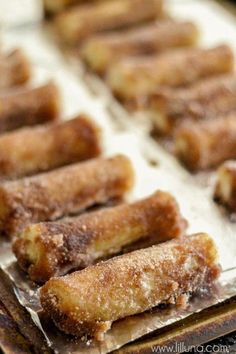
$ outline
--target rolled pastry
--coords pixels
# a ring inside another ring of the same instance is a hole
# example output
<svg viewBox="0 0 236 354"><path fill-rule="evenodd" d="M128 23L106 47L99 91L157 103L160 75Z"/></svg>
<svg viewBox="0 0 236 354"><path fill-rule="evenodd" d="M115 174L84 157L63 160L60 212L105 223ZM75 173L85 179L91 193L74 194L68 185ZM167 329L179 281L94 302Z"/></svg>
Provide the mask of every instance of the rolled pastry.
<svg viewBox="0 0 236 354"><path fill-rule="evenodd" d="M31 75L31 67L29 61L22 49L16 49L5 55L0 56L0 90L6 89L26 83L30 79Z"/></svg>
<svg viewBox="0 0 236 354"><path fill-rule="evenodd" d="M0 93L0 132L10 131L25 126L31 126L55 120L59 117L60 109L60 95L57 87L52 81L43 86L31 89L20 89L12 92L4 93Z"/></svg>
<svg viewBox="0 0 236 354"><path fill-rule="evenodd" d="M109 65L122 57L161 52L170 48L193 45L197 42L198 36L198 30L195 24L191 22L181 22L165 20L150 24L140 27L120 32L114 32L105 34L101 34L90 38L85 42L81 49L81 54L86 63L95 71L101 74L107 71Z"/></svg>
<svg viewBox="0 0 236 354"><path fill-rule="evenodd" d="M46 14L51 15L53 15L64 10L68 7L72 5L85 3L89 1L83 0L43 0L43 3ZM93 0L90 0L90 2L93 2Z"/></svg>
<svg viewBox="0 0 236 354"><path fill-rule="evenodd" d="M28 226L14 243L13 248L20 266L27 271L31 279L38 282L44 282L56 275L62 275L72 270L80 269L94 263L99 259L108 257L122 251L123 247L144 238L147 238L153 235L153 243L157 243L183 235L187 225L185 220L181 216L178 205L173 197L169 194L164 192L158 191L149 197L131 204L125 204L92 212L75 217L60 221L35 224Z"/></svg>
<svg viewBox="0 0 236 354"><path fill-rule="evenodd" d="M216 167L221 163L228 159L236 158L236 112L232 112L227 116L222 116L218 118L200 122L185 124L177 130L175 138L175 144L177 155L182 162L191 170L196 171Z"/></svg>
<svg viewBox="0 0 236 354"><path fill-rule="evenodd" d="M164 135L172 135L175 129L185 120L200 120L221 115L236 109L236 75L223 75L203 80L192 85L186 89L175 89L167 88L157 90L149 99L149 106L155 130Z"/></svg>
<svg viewBox="0 0 236 354"><path fill-rule="evenodd" d="M4 134L0 138L0 180L9 179L13 179L46 171L68 164L85 160L100 155L100 137L99 130L95 123L86 116L81 115L71 120L60 122L29 128L23 128L13 132Z"/></svg>
<svg viewBox="0 0 236 354"><path fill-rule="evenodd" d="M0 230L11 237L19 234L28 224L43 221L54 220L72 214L78 213L91 206L108 202L110 199L123 196L133 185L134 174L131 162L125 155L118 155L111 158L98 158L85 162L75 164L38 175L14 181L0 183Z"/></svg>
<svg viewBox="0 0 236 354"><path fill-rule="evenodd" d="M233 72L234 58L233 53L229 46L225 45L221 45L210 49L190 48L172 50L165 53L151 56L124 58L115 63L109 67L107 75L107 83L113 91L116 96L123 100L142 98L153 92L160 86L178 87L188 85L200 79L223 73Z"/></svg>
<svg viewBox="0 0 236 354"><path fill-rule="evenodd" d="M236 211L236 161L227 161L221 165L217 172L217 178L214 195L216 201L223 205L231 211L234 212Z"/></svg>
<svg viewBox="0 0 236 354"><path fill-rule="evenodd" d="M171 303L184 305L187 300L187 296L212 283L219 276L219 270L216 247L212 239L206 234L196 234L196 235L179 238L148 248L123 255L62 277L50 279L41 289L40 294L41 303L43 308L59 328L67 333L80 336L86 334L99 340L103 340L104 334L110 329L113 322L122 318L143 312L161 304Z"/></svg>
<svg viewBox="0 0 236 354"><path fill-rule="evenodd" d="M163 16L163 0L112 0L108 1L103 1L74 7L58 15L55 20L55 27L61 39L69 44L80 44L82 40L94 33L104 31L124 28L146 22Z"/></svg>
<svg viewBox="0 0 236 354"><path fill-rule="evenodd" d="M78 5L87 3L91 3L100 1L100 2L105 1L107 0L43 0L44 10L45 10L45 14L51 16L63 11L69 7L73 6L74 5Z"/></svg>

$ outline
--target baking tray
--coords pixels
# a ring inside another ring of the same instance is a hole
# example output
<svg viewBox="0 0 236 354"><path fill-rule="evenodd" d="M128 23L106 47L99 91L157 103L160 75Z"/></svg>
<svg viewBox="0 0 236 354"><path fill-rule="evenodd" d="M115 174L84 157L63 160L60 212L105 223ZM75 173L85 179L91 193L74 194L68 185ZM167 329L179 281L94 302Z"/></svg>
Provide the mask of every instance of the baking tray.
<svg viewBox="0 0 236 354"><path fill-rule="evenodd" d="M185 314L176 309L170 314L156 311L133 317L120 322L114 326L105 343L88 345L69 341L55 331L44 333L50 345L60 353L107 353L162 327L178 321L213 305L231 298L236 295L236 224L231 222L228 215L212 201L212 190L214 183L214 174L192 176L168 153L149 136L149 125L145 117L129 113L116 101L102 81L84 69L81 63L67 52L62 53L52 39L47 26L41 25L38 20L34 23L29 22L25 25L3 23L2 30L3 41L8 47L19 46L24 48L32 61L34 69L34 76L31 85L36 85L52 78L56 81L61 89L63 104L63 117L70 117L79 112L88 112L103 129L103 146L104 154L108 156L117 153L124 153L132 159L136 173L136 186L127 199L132 200L148 195L157 189L161 189L172 193L178 201L182 212L189 222L188 233L204 231L212 235L218 246L221 266L223 270L220 295L218 290L209 298L199 298L192 302ZM176 17L195 21L200 27L202 34L202 46L208 46L226 42L236 49L235 44L236 27L234 18L210 0L201 1L187 0L176 1L167 1L171 14ZM37 326L41 329L36 312L38 308L37 297L37 290L25 277L15 265L14 258L9 249L9 245L2 242L0 253L0 264L14 286L14 290L21 304L28 310Z"/></svg>

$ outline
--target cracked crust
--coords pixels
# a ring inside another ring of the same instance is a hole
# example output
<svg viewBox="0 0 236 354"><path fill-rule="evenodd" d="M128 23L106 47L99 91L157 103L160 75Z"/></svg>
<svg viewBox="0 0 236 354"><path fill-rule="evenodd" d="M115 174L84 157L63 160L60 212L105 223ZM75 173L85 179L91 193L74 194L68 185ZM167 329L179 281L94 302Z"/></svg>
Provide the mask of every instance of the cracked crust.
<svg viewBox="0 0 236 354"><path fill-rule="evenodd" d="M27 177L19 180L8 182L3 182L0 187L0 227L1 231L12 237L19 234L28 224L42 221L55 220L64 216L76 214L96 204L103 204L114 198L123 196L133 185L134 178L134 174L131 162L125 155L117 155L111 158L101 158L93 159L89 161L75 164L31 177Z"/></svg>
<svg viewBox="0 0 236 354"><path fill-rule="evenodd" d="M152 242L153 244L165 241L172 238L178 237L183 235L186 229L187 223L181 216L178 205L173 197L169 194L164 192L158 191L149 197L130 204L123 204L118 206L97 211L82 215L78 217L70 218L58 222L44 223L31 225L27 228L23 232L13 245L13 250L18 260L19 265L28 272L32 280L39 282L43 282L56 275L62 275L72 270L80 269L92 264L101 259L121 252L124 247L141 239L143 240L152 236Z"/></svg>
<svg viewBox="0 0 236 354"><path fill-rule="evenodd" d="M218 265L216 247L212 239L206 234L197 234L192 236L174 239L153 247L137 251L117 257L63 277L50 279L40 290L40 298L43 308L50 316L58 327L67 333L81 336L85 334L101 340L114 321L125 317L143 312L163 303L171 303L184 304L187 299L182 296L190 294L210 284L218 277L220 270Z"/></svg>

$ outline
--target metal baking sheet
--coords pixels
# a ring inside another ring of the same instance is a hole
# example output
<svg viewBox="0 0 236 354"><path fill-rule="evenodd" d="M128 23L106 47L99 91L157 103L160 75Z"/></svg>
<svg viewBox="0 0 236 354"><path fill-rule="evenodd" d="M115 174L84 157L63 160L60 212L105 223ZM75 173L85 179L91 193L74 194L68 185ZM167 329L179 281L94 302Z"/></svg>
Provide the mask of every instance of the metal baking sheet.
<svg viewBox="0 0 236 354"><path fill-rule="evenodd" d="M50 79L54 79L61 89L63 105L63 117L68 118L79 112L88 112L103 129L103 146L104 154L108 156L121 152L129 156L133 161L136 173L136 186L127 199L133 200L147 195L160 188L173 194L179 202L182 213L189 221L188 233L205 231L212 235L217 244L219 251L219 257L223 272L219 288L208 297L201 296L195 298L186 311L181 311L174 308L167 310L157 310L119 321L115 324L102 344L77 341L65 336L53 329L45 329L44 333L50 345L59 353L108 353L154 330L179 320L195 312L236 295L236 271L231 269L236 268L236 224L231 222L227 213L213 202L211 196L214 183L214 174L194 177L181 167L174 157L169 154L148 135L149 124L144 116L139 116L126 112L114 98L104 84L93 75L84 71L80 61L62 54L44 26L40 25L36 16L35 24L26 20L27 26L19 25L14 22L5 22L1 24L3 45L9 47L20 46L24 48L32 61L34 70L34 75L31 85L37 85ZM200 27L202 34L202 45L207 46L228 41L235 50L236 24L232 17L212 1L183 0L179 1L167 1L170 12L176 17L195 21ZM37 313L39 306L38 302L37 289L17 267L9 246L6 242L2 240L0 250L0 265L10 277L19 300L30 312L35 322L43 331Z"/></svg>

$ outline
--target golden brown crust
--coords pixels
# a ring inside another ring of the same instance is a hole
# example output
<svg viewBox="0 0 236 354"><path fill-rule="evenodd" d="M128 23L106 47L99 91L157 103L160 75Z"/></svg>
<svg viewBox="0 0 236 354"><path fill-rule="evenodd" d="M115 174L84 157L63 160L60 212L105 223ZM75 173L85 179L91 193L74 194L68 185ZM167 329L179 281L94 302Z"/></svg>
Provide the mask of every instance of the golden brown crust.
<svg viewBox="0 0 236 354"><path fill-rule="evenodd" d="M0 57L0 90L9 88L20 85L26 83L30 79L31 75L31 67L29 62L23 50L17 48L8 54Z"/></svg>
<svg viewBox="0 0 236 354"><path fill-rule="evenodd" d="M51 317L59 328L68 333L78 335L88 334L102 340L104 334L109 328L113 322L121 318L143 312L162 303L178 303L178 299L185 294L193 293L206 285L210 285L219 275L219 267L217 263L217 251L213 241L207 234L199 234L175 239L150 248L139 250L110 260L60 278L52 278L41 288L40 298L43 308Z"/></svg>
<svg viewBox="0 0 236 354"><path fill-rule="evenodd" d="M215 200L226 207L227 208L232 212L236 212L236 162L234 161L228 161L223 164L220 167L217 172L217 179L215 187L214 196Z"/></svg>
<svg viewBox="0 0 236 354"><path fill-rule="evenodd" d="M210 49L190 48L172 50L161 54L148 57L143 57L125 58L110 66L107 75L107 82L115 94L121 99L125 100L142 98L155 91L158 87L163 86L178 87L191 84L196 81L204 78L233 71L234 63L234 58L233 53L229 46L225 45L221 45Z"/></svg>
<svg viewBox="0 0 236 354"><path fill-rule="evenodd" d="M0 185L0 230L10 236L18 235L28 224L37 222L57 219L67 215L73 215L95 204L102 204L113 198L123 196L133 185L134 174L131 162L125 155L118 155L111 158L99 158L91 160L87 162L79 163L57 169L49 172L15 181L5 182Z"/></svg>
<svg viewBox="0 0 236 354"><path fill-rule="evenodd" d="M158 90L150 96L148 102L152 116L155 129L159 132L165 135L173 134L176 128L185 120L201 120L221 115L231 111L236 110L236 75L222 75L200 81L192 85L186 89L175 89L167 88Z"/></svg>
<svg viewBox="0 0 236 354"><path fill-rule="evenodd" d="M46 16L52 17L54 15L58 14L58 13L63 11L70 7L77 5L81 5L82 4L106 1L106 0L62 0L43 0L44 9Z"/></svg>
<svg viewBox="0 0 236 354"><path fill-rule="evenodd" d="M72 5L85 3L88 1L86 0L43 0L44 9L47 15L53 15L60 12L64 10L68 7ZM92 2L93 2L93 0L89 0ZM99 0L96 0L96 1L100 1ZM101 1L103 1L104 0L100 0Z"/></svg>
<svg viewBox="0 0 236 354"><path fill-rule="evenodd" d="M85 160L99 155L101 151L100 144L100 131L94 122L84 115L81 115L71 120L44 125L31 128L23 128L13 132L0 136L0 180L9 179L13 179L46 171L68 164Z"/></svg>
<svg viewBox="0 0 236 354"><path fill-rule="evenodd" d="M60 110L60 95L57 87L52 81L47 84L33 89L22 88L13 92L3 93L0 94L0 133L13 130L25 126L31 126L56 120L59 116Z"/></svg>
<svg viewBox="0 0 236 354"><path fill-rule="evenodd" d="M175 145L177 154L181 161L191 170L195 171L215 167L227 159L236 158L236 113L233 112L225 116L218 117L218 118L200 122L190 122L184 125L177 130L175 140Z"/></svg>
<svg viewBox="0 0 236 354"><path fill-rule="evenodd" d="M45 282L52 276L65 274L71 270L80 269L94 263L99 259L107 257L116 254L121 251L124 247L141 239L152 237L153 244L165 241L172 238L178 237L184 234L187 224L180 214L179 208L175 200L170 194L158 191L149 197L130 204L125 204L85 214L78 217L71 218L56 222L45 223L30 225L13 244L13 250L18 260L19 265L28 272L32 280L39 282Z"/></svg>
<svg viewBox="0 0 236 354"><path fill-rule="evenodd" d="M80 44L82 40L83 40L93 33L116 29L120 29L155 19L155 18L163 16L163 0L114 0L112 1L107 1L77 6L74 7L58 15L55 20L55 27L61 39L70 44Z"/></svg>
<svg viewBox="0 0 236 354"><path fill-rule="evenodd" d="M85 42L80 51L83 58L90 67L98 73L103 74L108 68L108 66L119 58L144 54L152 54L176 47L190 46L196 43L198 36L198 29L192 22L182 22L165 20L120 32L111 32L91 37Z"/></svg>

